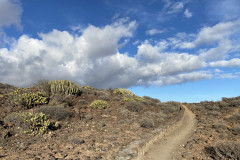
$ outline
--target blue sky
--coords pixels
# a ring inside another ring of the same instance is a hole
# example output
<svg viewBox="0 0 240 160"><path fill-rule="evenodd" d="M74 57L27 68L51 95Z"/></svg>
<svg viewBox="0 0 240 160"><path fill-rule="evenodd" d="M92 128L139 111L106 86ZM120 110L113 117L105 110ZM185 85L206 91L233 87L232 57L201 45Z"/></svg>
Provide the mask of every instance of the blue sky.
<svg viewBox="0 0 240 160"><path fill-rule="evenodd" d="M57 79L64 79L71 80L81 85L90 85L97 88L116 88L121 87L128 88L140 96L148 95L164 101L198 102L205 100L219 100L223 97L239 96L240 88L239 82L240 76L240 0L128 0L32 0L0 0L0 82L21 86L28 86L40 79L52 80Z"/></svg>

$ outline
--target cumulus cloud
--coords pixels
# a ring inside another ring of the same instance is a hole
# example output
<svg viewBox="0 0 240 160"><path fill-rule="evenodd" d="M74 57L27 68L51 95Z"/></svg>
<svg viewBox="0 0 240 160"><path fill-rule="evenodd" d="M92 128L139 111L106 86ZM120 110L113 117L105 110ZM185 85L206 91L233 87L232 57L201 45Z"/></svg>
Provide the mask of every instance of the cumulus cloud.
<svg viewBox="0 0 240 160"><path fill-rule="evenodd" d="M227 60L218 61L212 62L209 63L209 66L214 67L240 67L240 59L238 58L234 58L232 59L227 61Z"/></svg>
<svg viewBox="0 0 240 160"><path fill-rule="evenodd" d="M151 29L149 30L148 31L147 29L146 34L151 35L153 35L160 34L165 32L165 30Z"/></svg>
<svg viewBox="0 0 240 160"><path fill-rule="evenodd" d="M5 26L16 25L17 27L21 27L21 18L22 10L21 5L19 0L1 0L0 3L0 28Z"/></svg>
<svg viewBox="0 0 240 160"><path fill-rule="evenodd" d="M4 48L0 48L0 81L4 83L8 83L20 86L23 86L31 84L39 79L46 79L50 80L59 79L66 79L74 81L80 85L87 84L98 88L119 87L128 87L136 85L150 85L155 84L159 86L198 80L211 77L208 73L196 71L206 66L205 62L197 56L186 53L165 52L165 50L168 46L167 42L163 40L151 45L147 40L139 45L137 53L134 57L128 56L128 53L120 53L118 49L121 45L121 41L131 38L136 28L136 21L118 21L114 23L101 28L90 25L83 31L81 35L73 35L66 31L60 31L55 29L48 33L43 33L39 34L39 39L30 37L26 35L21 36L16 42L12 44L10 49Z"/></svg>
<svg viewBox="0 0 240 160"><path fill-rule="evenodd" d="M192 16L192 14L187 8L184 12L184 16L187 18L191 18Z"/></svg>

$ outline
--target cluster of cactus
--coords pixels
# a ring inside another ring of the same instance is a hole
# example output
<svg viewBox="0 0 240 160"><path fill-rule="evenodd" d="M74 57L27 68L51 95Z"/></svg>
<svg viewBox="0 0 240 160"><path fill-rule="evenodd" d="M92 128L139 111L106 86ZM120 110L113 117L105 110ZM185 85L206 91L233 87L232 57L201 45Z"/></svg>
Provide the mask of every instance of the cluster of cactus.
<svg viewBox="0 0 240 160"><path fill-rule="evenodd" d="M50 86L51 90L51 94L63 94L67 95L76 94L76 95L80 94L80 87L76 84L70 81L64 80L57 80L53 81L49 81Z"/></svg>
<svg viewBox="0 0 240 160"><path fill-rule="evenodd" d="M90 107L101 109L105 109L109 107L109 105L106 101L102 100L94 100L90 105Z"/></svg>
<svg viewBox="0 0 240 160"><path fill-rule="evenodd" d="M28 89L24 88L19 88L14 91L8 94L8 100L10 103L11 104L15 106L24 106L28 108L29 108L33 107L37 105L46 104L48 103L48 99L47 95L43 92L39 91L37 92L33 92Z"/></svg>
<svg viewBox="0 0 240 160"><path fill-rule="evenodd" d="M50 125L50 121L46 115L42 113L34 113L22 112L20 116L21 126L23 126L25 135L26 134L33 135L41 134L42 135L46 133L47 133L48 129Z"/></svg>
<svg viewBox="0 0 240 160"><path fill-rule="evenodd" d="M113 93L115 94L122 95L126 95L133 96L134 94L130 91L124 88L117 88L119 89L114 89Z"/></svg>

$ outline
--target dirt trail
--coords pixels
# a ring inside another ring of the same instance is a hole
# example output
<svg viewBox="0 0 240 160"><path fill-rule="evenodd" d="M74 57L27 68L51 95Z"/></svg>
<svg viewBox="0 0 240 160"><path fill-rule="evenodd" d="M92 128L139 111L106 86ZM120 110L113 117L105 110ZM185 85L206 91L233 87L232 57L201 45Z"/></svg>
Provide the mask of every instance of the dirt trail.
<svg viewBox="0 0 240 160"><path fill-rule="evenodd" d="M165 137L164 137L159 141L151 146L146 154L144 155L143 160L169 160L173 159L172 154L177 151L180 145L184 145L187 141L189 137L193 132L196 126L196 122L195 116L187 107L183 105L183 106L185 109L184 115L183 116L183 120L181 124L174 129L168 132L167 133Z"/></svg>

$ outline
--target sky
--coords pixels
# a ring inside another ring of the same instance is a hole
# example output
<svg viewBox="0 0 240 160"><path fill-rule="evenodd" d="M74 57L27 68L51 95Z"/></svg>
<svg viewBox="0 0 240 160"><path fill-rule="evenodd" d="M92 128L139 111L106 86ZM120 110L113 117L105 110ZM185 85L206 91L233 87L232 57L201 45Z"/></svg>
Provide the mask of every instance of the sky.
<svg viewBox="0 0 240 160"><path fill-rule="evenodd" d="M208 100L221 100L221 97L229 97L240 96L240 0L234 0L115 0L0 0L0 82L22 87L31 85L40 79L53 80L61 79L70 80L80 85L89 85L96 88L128 88L136 94L142 96L150 96L164 101L197 102Z"/></svg>

